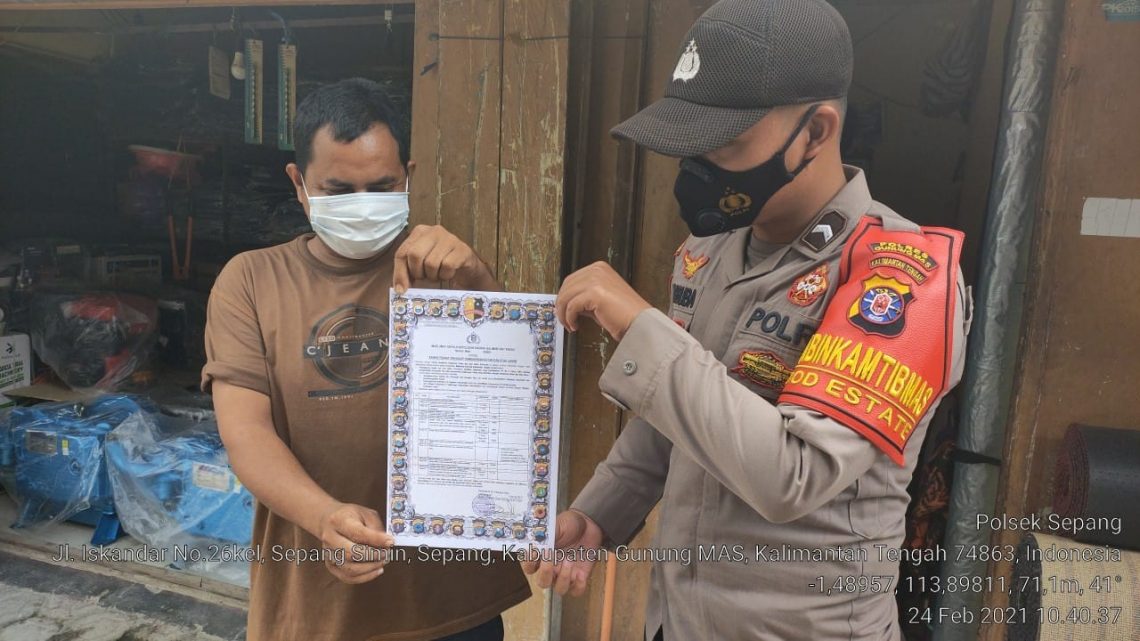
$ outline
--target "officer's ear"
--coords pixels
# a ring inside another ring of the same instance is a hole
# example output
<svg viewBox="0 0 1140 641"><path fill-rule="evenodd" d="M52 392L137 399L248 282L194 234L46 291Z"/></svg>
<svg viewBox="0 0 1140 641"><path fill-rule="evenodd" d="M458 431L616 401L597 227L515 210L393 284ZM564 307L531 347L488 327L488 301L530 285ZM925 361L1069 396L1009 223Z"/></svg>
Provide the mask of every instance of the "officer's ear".
<svg viewBox="0 0 1140 641"><path fill-rule="evenodd" d="M805 153L805 160L814 158L830 145L838 146L841 135L842 116L837 108L833 104L825 103L818 107L805 128L809 135Z"/></svg>

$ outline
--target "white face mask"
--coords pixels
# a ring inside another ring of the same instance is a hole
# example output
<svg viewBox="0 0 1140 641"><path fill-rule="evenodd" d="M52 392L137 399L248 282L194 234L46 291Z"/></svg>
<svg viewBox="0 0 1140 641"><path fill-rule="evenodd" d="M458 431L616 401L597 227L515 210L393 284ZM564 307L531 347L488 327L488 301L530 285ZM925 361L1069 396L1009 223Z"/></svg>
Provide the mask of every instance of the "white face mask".
<svg viewBox="0 0 1140 641"><path fill-rule="evenodd" d="M341 256L351 259L365 259L376 255L388 247L408 224L409 212L409 192L365 192L326 196L309 196L302 175L302 185L309 202L310 224L315 233L328 247Z"/></svg>

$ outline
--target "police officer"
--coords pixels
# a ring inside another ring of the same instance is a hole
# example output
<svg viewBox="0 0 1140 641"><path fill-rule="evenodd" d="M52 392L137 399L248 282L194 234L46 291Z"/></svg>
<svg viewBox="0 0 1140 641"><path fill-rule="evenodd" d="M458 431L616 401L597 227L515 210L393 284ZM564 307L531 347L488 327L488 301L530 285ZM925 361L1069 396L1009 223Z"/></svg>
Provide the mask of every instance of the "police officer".
<svg viewBox="0 0 1140 641"><path fill-rule="evenodd" d="M853 62L850 35L842 17L822 0L721 0L697 20L684 41L665 96L616 128L613 133L663 155L681 158L674 194L692 234L676 252L668 314L657 311L604 262L569 275L558 294L557 314L572 332L588 317L620 342L599 383L604 396L635 414L576 501L557 520L557 548L576 549L622 546L636 534L653 506L662 503L655 548L689 549L693 563L655 563L646 619L647 639L899 639L894 591L910 481L928 424L940 400L961 378L972 303L957 266L963 235L951 230L919 227L871 198L863 172L840 162L840 133ZM560 594L582 594L592 563L580 555L525 563L523 568Z"/></svg>

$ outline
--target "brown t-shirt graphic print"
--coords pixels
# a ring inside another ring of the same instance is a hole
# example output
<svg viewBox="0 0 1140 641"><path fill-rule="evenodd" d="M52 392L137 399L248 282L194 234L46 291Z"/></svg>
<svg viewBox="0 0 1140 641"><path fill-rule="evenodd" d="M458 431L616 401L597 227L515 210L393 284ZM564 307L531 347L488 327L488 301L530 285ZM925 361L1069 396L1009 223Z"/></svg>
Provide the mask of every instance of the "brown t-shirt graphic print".
<svg viewBox="0 0 1140 641"><path fill-rule="evenodd" d="M314 325L304 348L304 357L312 362L323 377L338 387L326 390L318 389L307 391L311 398L328 398L367 392L387 382L388 350L387 340L388 316L379 309L349 304L340 306L323 317Z"/></svg>

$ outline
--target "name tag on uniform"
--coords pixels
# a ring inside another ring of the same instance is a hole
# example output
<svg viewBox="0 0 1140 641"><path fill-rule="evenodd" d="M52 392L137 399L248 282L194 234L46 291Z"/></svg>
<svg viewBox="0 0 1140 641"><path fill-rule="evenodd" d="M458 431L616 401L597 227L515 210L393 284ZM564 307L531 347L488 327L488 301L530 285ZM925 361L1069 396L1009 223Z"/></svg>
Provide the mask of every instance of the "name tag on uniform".
<svg viewBox="0 0 1140 641"><path fill-rule="evenodd" d="M672 284L672 302L674 306L687 309L694 309L697 297L697 290L693 288L678 284Z"/></svg>

